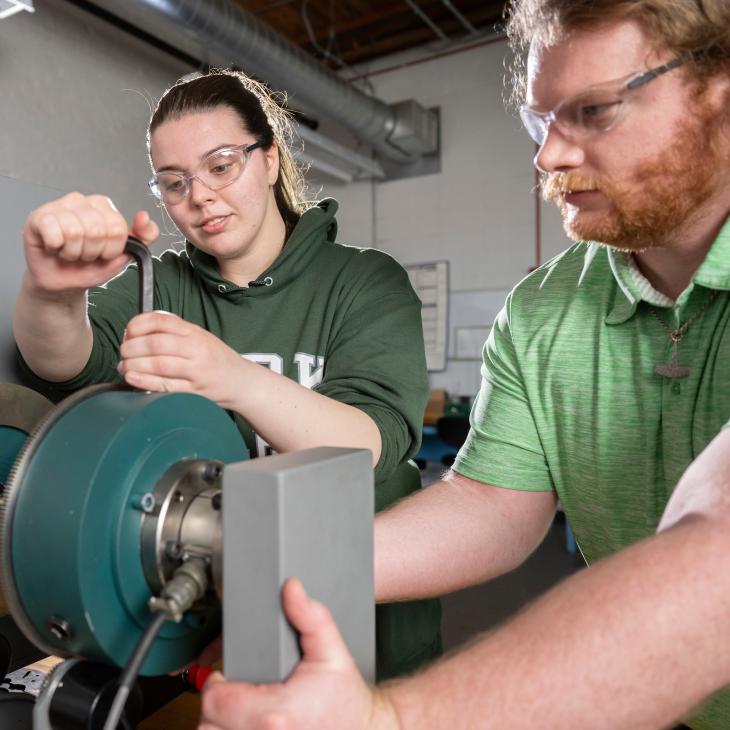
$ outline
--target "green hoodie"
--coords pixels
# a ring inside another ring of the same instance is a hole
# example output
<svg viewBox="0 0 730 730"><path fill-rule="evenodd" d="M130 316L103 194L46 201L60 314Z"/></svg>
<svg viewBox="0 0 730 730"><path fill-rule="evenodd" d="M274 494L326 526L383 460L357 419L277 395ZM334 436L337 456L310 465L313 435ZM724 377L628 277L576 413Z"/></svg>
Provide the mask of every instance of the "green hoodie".
<svg viewBox="0 0 730 730"><path fill-rule="evenodd" d="M173 313L208 330L244 356L336 400L361 409L375 421L381 433L382 452L375 470L375 503L378 510L420 488L420 476L407 459L418 449L427 392L427 382L419 302L401 266L384 252L335 244L337 202L329 198L305 213L293 231L280 257L246 288L221 278L214 259L188 244L185 252L165 251L155 262L155 307ZM89 292L89 315L94 333L93 353L81 374L62 384L42 382L30 374L35 386L57 398L93 383L118 381L119 346L127 323L138 309L137 269L133 264L110 282ZM376 614L379 680L407 672L440 653L440 609L438 601L422 601L378 606ZM236 413L234 417L253 458L267 453L268 447Z"/></svg>

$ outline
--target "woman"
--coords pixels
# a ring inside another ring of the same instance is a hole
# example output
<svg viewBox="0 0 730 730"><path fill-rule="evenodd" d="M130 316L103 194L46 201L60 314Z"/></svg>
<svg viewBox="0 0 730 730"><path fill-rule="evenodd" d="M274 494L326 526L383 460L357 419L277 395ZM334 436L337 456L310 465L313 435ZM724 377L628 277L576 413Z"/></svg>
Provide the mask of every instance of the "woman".
<svg viewBox="0 0 730 730"><path fill-rule="evenodd" d="M129 261L123 252L128 226L108 198L73 193L43 206L29 215L24 232L27 267L15 312L15 336L24 364L36 385L61 396L89 384L120 377L139 389L198 393L231 411L253 456L325 445L371 449L375 469L377 510L419 487L420 481L407 459L417 447L427 387L418 301L400 265L381 252L335 244L337 202L327 199L307 209L302 199L303 183L286 143L289 120L260 85L240 73L225 71L178 82L164 94L151 118L147 142L154 175L149 185L187 241L184 252L165 251L155 262L155 306L159 311L137 315L137 271L122 271ZM383 678L408 671L440 652L438 603L422 602L377 607L378 677ZM130 233L150 244L160 232L145 211L136 213Z"/></svg>

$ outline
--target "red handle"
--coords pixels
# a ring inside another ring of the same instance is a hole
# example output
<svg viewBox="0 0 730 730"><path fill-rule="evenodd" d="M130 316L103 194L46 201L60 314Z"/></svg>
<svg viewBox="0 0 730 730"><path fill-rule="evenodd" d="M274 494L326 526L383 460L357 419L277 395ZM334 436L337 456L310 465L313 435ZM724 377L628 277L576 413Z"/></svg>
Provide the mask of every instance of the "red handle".
<svg viewBox="0 0 730 730"><path fill-rule="evenodd" d="M208 666L204 666L194 663L187 668L186 677L188 683L194 686L197 690L201 690L209 675L214 671L212 667Z"/></svg>

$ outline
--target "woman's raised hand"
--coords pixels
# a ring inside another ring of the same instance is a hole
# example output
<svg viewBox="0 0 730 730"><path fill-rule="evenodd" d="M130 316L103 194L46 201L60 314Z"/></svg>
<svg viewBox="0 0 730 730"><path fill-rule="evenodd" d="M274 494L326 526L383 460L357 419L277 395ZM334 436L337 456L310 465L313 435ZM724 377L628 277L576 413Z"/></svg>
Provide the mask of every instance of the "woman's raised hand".
<svg viewBox="0 0 730 730"><path fill-rule="evenodd" d="M72 193L46 204L29 214L24 229L24 245L28 272L35 287L50 293L84 289L102 284L120 272L129 260L129 256L123 253L128 234L134 235L148 245L159 236L159 228L146 211L137 212L130 230L125 220L108 197L100 195L83 195L79 193Z"/></svg>

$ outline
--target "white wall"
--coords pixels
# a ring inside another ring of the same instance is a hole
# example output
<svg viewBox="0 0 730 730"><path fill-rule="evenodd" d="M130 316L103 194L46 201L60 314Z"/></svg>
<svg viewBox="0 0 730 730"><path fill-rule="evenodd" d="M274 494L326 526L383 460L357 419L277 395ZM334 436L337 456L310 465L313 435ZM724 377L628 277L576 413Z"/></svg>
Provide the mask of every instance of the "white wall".
<svg viewBox="0 0 730 730"><path fill-rule="evenodd" d="M473 395L479 383L478 362L455 361L453 328L476 326L480 316L487 329L507 291L535 266L535 176L532 161L535 147L521 127L519 120L505 109L503 85L507 44L501 41L383 73L377 70L431 55L424 49L379 62L370 78L377 96L391 103L413 97L426 107L439 106L441 118L441 174L388 182L361 182L344 186L324 182L323 191L340 200L340 239L345 242L375 246L391 253L404 264L446 259L450 262L449 360L446 372L431 374L431 387L444 387L454 395ZM557 211L541 203L541 263L568 245Z"/></svg>
<svg viewBox="0 0 730 730"><path fill-rule="evenodd" d="M66 192L107 193L128 218L141 208L154 211L156 205L146 185L150 175L144 138L150 113L149 98L158 97L167 85L192 68L62 0L35 0L36 13L22 12L0 21L0 174Z"/></svg>

